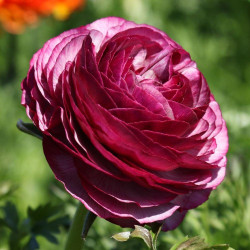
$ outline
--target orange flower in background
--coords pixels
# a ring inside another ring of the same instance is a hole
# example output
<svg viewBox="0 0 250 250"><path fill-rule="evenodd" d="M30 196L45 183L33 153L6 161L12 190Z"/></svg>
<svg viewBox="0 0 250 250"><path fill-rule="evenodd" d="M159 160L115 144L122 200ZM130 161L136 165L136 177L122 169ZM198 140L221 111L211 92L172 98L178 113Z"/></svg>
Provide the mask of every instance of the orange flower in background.
<svg viewBox="0 0 250 250"><path fill-rule="evenodd" d="M67 19L69 15L84 4L85 0L0 0L0 21L5 30L9 32L14 34L21 33L24 29L26 25L35 24L38 20L39 16L47 16L52 14L56 19L61 20Z"/></svg>

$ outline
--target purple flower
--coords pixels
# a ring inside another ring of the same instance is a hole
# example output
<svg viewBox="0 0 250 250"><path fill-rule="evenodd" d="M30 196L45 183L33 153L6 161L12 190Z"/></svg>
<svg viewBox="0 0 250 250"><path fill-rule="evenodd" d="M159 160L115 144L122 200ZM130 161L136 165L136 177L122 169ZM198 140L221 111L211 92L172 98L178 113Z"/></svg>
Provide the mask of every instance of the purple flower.
<svg viewBox="0 0 250 250"><path fill-rule="evenodd" d="M144 224L164 221L163 230L173 230L182 220L188 210L197 207L207 200L212 190L218 186L225 176L226 154L228 147L227 129L218 104L211 93L204 77L185 50L161 31L151 26L136 24L117 17L109 17L98 20L91 24L67 31L47 42L33 57L27 77L22 81L22 103L25 107L29 117L43 134L43 147L46 158L57 179L62 182L69 193L84 204L90 211L107 220L124 227L132 227L137 224Z"/></svg>

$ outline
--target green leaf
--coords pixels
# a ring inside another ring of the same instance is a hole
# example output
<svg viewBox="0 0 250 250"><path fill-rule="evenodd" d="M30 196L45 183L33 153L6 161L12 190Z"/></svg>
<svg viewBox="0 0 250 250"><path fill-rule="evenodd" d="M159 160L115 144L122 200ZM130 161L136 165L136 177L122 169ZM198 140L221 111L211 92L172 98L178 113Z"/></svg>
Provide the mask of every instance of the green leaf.
<svg viewBox="0 0 250 250"><path fill-rule="evenodd" d="M35 237L36 236L31 236L27 244L24 248L24 250L32 250L39 249L39 245Z"/></svg>
<svg viewBox="0 0 250 250"><path fill-rule="evenodd" d="M48 241L54 244L58 244L58 240L57 239L53 234L49 232L43 231L44 232L40 232L40 235L47 239Z"/></svg>
<svg viewBox="0 0 250 250"><path fill-rule="evenodd" d="M47 223L52 231L57 232L59 232L58 228L59 229L58 225L59 226L68 226L70 223L70 219L68 215L65 215L65 216L54 218L56 219L51 220Z"/></svg>
<svg viewBox="0 0 250 250"><path fill-rule="evenodd" d="M216 245L206 248L206 250L233 250L233 248L232 248L227 244L219 244L221 245Z"/></svg>
<svg viewBox="0 0 250 250"><path fill-rule="evenodd" d="M153 240L151 233L147 228L137 225L135 225L135 229L130 233L129 231L125 232L121 232L113 235L111 238L115 239L117 241L124 242L131 238L139 238L143 239L143 240L150 249L156 250L156 245L157 237L159 233L161 230L161 224L158 224L155 228L155 232L154 234L155 236Z"/></svg>
<svg viewBox="0 0 250 250"><path fill-rule="evenodd" d="M4 207L1 207L4 213L4 218L3 218L1 223L6 225L8 227L13 230L17 230L19 221L19 218L18 213L16 207L13 203L9 202L7 202Z"/></svg>
<svg viewBox="0 0 250 250"><path fill-rule="evenodd" d="M178 246L182 245L181 244L189 239L187 235L186 237L172 246L170 250L176 250Z"/></svg>
<svg viewBox="0 0 250 250"><path fill-rule="evenodd" d="M61 210L60 206L54 206L49 203L46 203L48 204L38 206L37 208L33 209L29 207L28 210L28 214L29 218L32 218L32 220L39 221L47 219L55 215Z"/></svg>
<svg viewBox="0 0 250 250"><path fill-rule="evenodd" d="M28 235L23 234L22 231L11 231L9 238L9 245L11 250L17 250L21 249L21 242L24 237Z"/></svg>
<svg viewBox="0 0 250 250"><path fill-rule="evenodd" d="M200 250L205 249L209 246L205 243L204 239L203 239L198 236L194 236L196 237L193 237L182 243L175 249L178 250L185 250L183 249L192 250Z"/></svg>
<svg viewBox="0 0 250 250"><path fill-rule="evenodd" d="M230 245L224 244L217 245L211 246L209 247L207 243L205 243L204 239L199 236L194 236L196 237L189 238L186 236L183 240L175 244L170 250L231 250L233 249L228 246Z"/></svg>
<svg viewBox="0 0 250 250"><path fill-rule="evenodd" d="M0 218L0 226L4 227L3 226L9 227L8 226L7 224L6 226L6 223L4 219Z"/></svg>
<svg viewBox="0 0 250 250"><path fill-rule="evenodd" d="M54 206L50 204L44 204L46 205L41 205L34 209L33 209L29 207L28 210L28 220L26 220L26 225L28 222L30 229L30 233L35 237L39 235L42 236L52 243L57 244L58 244L58 241L55 236L58 233L60 233L60 227L63 226L69 225L69 217L67 216L63 216L59 217L57 216L61 209L57 206ZM27 229L27 224L26 227Z"/></svg>
<svg viewBox="0 0 250 250"><path fill-rule="evenodd" d="M25 237L30 237L28 243L26 244L24 249L31 250L40 248L39 247L36 237L39 235L45 238L50 242L55 244L59 243L56 237L56 233L60 233L60 227L69 225L69 216L60 216L61 208L57 206L52 206L51 204L41 205L34 209L30 208L27 209L27 213L28 217L21 221L23 222L19 224L19 218L17 210L14 204L8 202L1 208L3 211L4 217L0 219L0 226L8 227L11 231L9 235L9 243L10 249L14 250L18 250L23 249L23 241Z"/></svg>
<svg viewBox="0 0 250 250"><path fill-rule="evenodd" d="M116 240L117 241L123 242L127 241L130 237L130 233L131 234L128 230L127 232L121 232L116 234L111 237L112 238Z"/></svg>
<svg viewBox="0 0 250 250"><path fill-rule="evenodd" d="M149 248L153 249L153 240L151 234L149 230L141 226L135 225L135 229L131 234L130 236L133 237L137 237L143 239L146 244Z"/></svg>

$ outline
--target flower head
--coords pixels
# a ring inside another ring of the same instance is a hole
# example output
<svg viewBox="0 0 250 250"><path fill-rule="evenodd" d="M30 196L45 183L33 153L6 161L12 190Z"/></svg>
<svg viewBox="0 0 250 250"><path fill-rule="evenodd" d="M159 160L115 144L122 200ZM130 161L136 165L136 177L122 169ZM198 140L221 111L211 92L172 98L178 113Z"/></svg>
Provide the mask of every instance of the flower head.
<svg viewBox="0 0 250 250"><path fill-rule="evenodd" d="M74 197L79 200L91 211L101 217L121 226L132 227L137 224L144 224L156 222L163 223L163 230L174 229L182 220L188 210L198 206L207 200L211 191L219 185L225 176L226 154L228 147L227 129L218 104L211 93L204 77L186 51L163 32L151 26L138 24L114 17L109 17L81 27L67 31L47 42L33 57L27 77L22 83L22 103L25 107L28 115L43 134L43 147L46 158L57 179L64 183L66 190Z"/></svg>

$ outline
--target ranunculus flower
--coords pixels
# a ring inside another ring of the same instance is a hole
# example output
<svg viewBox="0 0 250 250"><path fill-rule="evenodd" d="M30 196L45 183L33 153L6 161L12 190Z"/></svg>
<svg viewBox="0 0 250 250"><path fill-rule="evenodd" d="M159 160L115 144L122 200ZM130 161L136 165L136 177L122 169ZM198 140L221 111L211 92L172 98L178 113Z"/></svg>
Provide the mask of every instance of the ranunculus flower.
<svg viewBox="0 0 250 250"><path fill-rule="evenodd" d="M84 204L90 211L103 218L124 227L132 227L137 224L144 224L163 221L163 230L173 230L182 220L188 210L198 206L207 200L211 191L219 185L225 176L226 154L228 147L227 129L219 107L210 91L205 78L185 50L161 31L149 25L141 25L115 17L108 17L78 28L67 31L47 42L33 57L27 77L22 83L22 102L30 118L43 134L43 147L46 158L57 179L62 182L69 193Z"/></svg>

